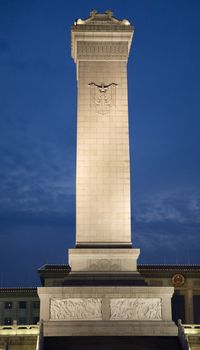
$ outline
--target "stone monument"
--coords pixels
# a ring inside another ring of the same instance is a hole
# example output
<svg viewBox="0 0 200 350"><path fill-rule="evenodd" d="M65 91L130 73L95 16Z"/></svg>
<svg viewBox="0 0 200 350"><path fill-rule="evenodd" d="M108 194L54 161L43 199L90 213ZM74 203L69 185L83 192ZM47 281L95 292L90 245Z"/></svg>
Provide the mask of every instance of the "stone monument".
<svg viewBox="0 0 200 350"><path fill-rule="evenodd" d="M72 27L71 36L71 44L72 56L76 64L78 87L77 148L76 197L76 249L69 249L69 263L71 271L64 281L62 286L38 288L38 293L41 301L40 316L44 323L44 336L77 336L86 335L90 336L147 335L177 335L177 329L171 319L171 299L174 289L170 287L148 287L137 271L137 261L140 251L132 247L131 236L129 136L128 121L127 63L134 31L133 27L128 20L119 20L113 17L112 11L107 11L103 14L92 11L89 18L85 20L78 19Z"/></svg>
<svg viewBox="0 0 200 350"><path fill-rule="evenodd" d="M76 64L78 85L77 149L76 202L76 249L69 249L69 261L72 271L137 271L136 263L139 253L139 249L132 249L131 238L130 189L129 133L128 122L127 62L133 34L133 28L127 20L119 21L112 17L112 12L108 11L104 14L98 14L93 10L89 19L84 21L79 19L72 28L71 44L72 50L72 56Z"/></svg>

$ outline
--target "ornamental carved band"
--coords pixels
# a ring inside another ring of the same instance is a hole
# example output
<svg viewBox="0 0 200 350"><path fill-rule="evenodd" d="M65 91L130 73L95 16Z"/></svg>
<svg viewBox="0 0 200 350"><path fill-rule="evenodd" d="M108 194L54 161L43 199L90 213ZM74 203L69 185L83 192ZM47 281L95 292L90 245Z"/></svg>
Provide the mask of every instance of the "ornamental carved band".
<svg viewBox="0 0 200 350"><path fill-rule="evenodd" d="M90 259L88 260L87 269L90 271L117 271L121 270L120 261L120 259Z"/></svg>
<svg viewBox="0 0 200 350"><path fill-rule="evenodd" d="M110 319L113 320L161 320L161 299L159 298L121 298L117 299L112 299L110 303L111 311L111 315Z"/></svg>
<svg viewBox="0 0 200 350"><path fill-rule="evenodd" d="M66 299L51 299L50 306L50 319L53 320L100 320L102 319L102 315L101 306L102 301L101 299L93 298L70 298Z"/></svg>
<svg viewBox="0 0 200 350"><path fill-rule="evenodd" d="M119 41L120 42L98 42L78 41L77 44L77 55L78 59L97 60L95 61L107 59L105 60L112 60L125 61L127 60L128 52L128 43L127 41L123 42Z"/></svg>
<svg viewBox="0 0 200 350"><path fill-rule="evenodd" d="M103 115L108 114L110 111L111 107L115 106L116 102L116 90L117 84L115 83L111 83L107 85L104 84L106 83L97 84L93 82L91 82L90 84L89 82L90 90L90 96L91 106L95 106L95 109L98 114Z"/></svg>

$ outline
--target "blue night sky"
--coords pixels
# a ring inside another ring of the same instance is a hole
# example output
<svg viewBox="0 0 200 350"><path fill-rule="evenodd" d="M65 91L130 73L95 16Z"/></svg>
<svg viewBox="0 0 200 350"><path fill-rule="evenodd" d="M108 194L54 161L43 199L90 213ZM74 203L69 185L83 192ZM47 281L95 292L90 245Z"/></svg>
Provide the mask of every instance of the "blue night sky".
<svg viewBox="0 0 200 350"><path fill-rule="evenodd" d="M132 183L132 233L134 246L141 249L140 263L200 263L200 68L200 0L118 0L112 1L98 0L78 0L74 1L60 0L0 0L0 253L0 276L1 286L33 286L38 284L37 268L47 263L67 263L67 247L73 247L75 242L75 155L76 133L76 84L75 65L70 55L70 27L76 18L86 18L92 9L102 12L110 8L119 19L128 18L135 27L135 33L128 66L131 169Z"/></svg>

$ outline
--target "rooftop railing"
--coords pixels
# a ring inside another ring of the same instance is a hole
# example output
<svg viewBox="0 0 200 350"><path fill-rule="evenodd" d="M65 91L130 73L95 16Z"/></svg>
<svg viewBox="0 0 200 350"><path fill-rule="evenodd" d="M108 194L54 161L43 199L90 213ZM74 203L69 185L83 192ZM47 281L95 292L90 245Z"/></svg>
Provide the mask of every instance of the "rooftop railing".
<svg viewBox="0 0 200 350"><path fill-rule="evenodd" d="M13 325L4 325L0 326L0 336L14 336L21 335L25 336L32 335L38 336L39 334L40 328L39 324L33 325L18 325L16 321L15 322L14 320Z"/></svg>

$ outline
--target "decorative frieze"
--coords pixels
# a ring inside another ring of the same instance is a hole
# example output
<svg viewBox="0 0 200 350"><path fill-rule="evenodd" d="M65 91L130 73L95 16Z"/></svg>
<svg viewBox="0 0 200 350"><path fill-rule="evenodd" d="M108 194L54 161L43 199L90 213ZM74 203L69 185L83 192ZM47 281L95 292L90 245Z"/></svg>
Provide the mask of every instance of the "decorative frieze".
<svg viewBox="0 0 200 350"><path fill-rule="evenodd" d="M72 298L60 299L52 298L50 301L50 320L72 320L76 321L85 320L102 320L102 299L98 298ZM161 320L161 298L114 298L116 299L111 299L109 304L110 310L110 320Z"/></svg>
<svg viewBox="0 0 200 350"><path fill-rule="evenodd" d="M101 42L78 41L77 44L77 58L80 59L87 59L87 60L91 59L100 60L104 59L113 60L126 60L128 56L128 43L127 41L123 42L109 42L103 41L105 42L99 41Z"/></svg>
<svg viewBox="0 0 200 350"><path fill-rule="evenodd" d="M101 306L102 300L97 298L78 298L58 299L52 298L50 301L50 319L53 320L102 320L102 313Z"/></svg>
<svg viewBox="0 0 200 350"><path fill-rule="evenodd" d="M110 319L113 320L160 320L162 319L161 314L161 299L159 298L120 298L116 299L111 299L110 304L111 310L111 314Z"/></svg>
<svg viewBox="0 0 200 350"><path fill-rule="evenodd" d="M120 263L120 259L88 259L88 264L87 269L90 271L119 271L121 268Z"/></svg>

